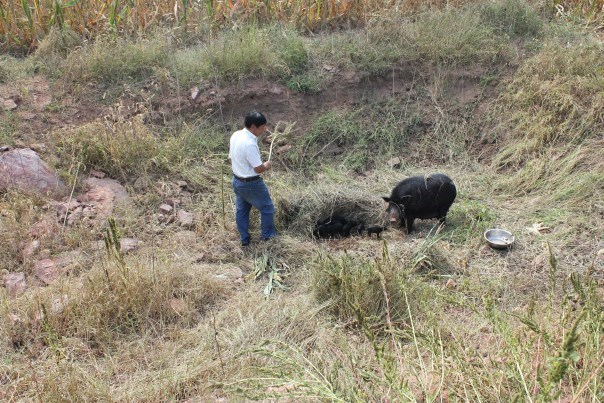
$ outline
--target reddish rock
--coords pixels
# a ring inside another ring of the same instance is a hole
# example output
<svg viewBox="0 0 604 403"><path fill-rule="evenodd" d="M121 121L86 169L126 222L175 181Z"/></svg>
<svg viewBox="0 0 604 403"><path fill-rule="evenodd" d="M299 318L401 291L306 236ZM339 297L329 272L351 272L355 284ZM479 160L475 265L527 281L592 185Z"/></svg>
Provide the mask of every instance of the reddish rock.
<svg viewBox="0 0 604 403"><path fill-rule="evenodd" d="M52 259L43 259L36 262L33 269L34 275L46 285L48 285L58 278L59 274L59 270L57 266Z"/></svg>
<svg viewBox="0 0 604 403"><path fill-rule="evenodd" d="M162 214L169 214L173 211L173 207L167 204L164 204L160 205L159 209Z"/></svg>
<svg viewBox="0 0 604 403"><path fill-rule="evenodd" d="M40 241L38 240L33 240L33 241L26 245L22 252L22 258L24 261L28 259L34 255L38 250L40 246Z"/></svg>
<svg viewBox="0 0 604 403"><path fill-rule="evenodd" d="M102 179L91 177L84 182L91 189L85 194L78 196L79 201L86 204L88 214L94 209L97 220L104 220L113 214L115 203L127 200L129 199L128 193L124 187L116 181L108 178Z"/></svg>
<svg viewBox="0 0 604 403"><path fill-rule="evenodd" d="M4 274L3 279L4 287L7 289L9 297L15 298L21 294L27 289L27 285L25 281L25 276L23 272L19 272L15 273Z"/></svg>
<svg viewBox="0 0 604 403"><path fill-rule="evenodd" d="M83 208L79 205L74 211L70 213L67 219L67 224L68 226L72 226L77 222L81 220L83 215Z"/></svg>
<svg viewBox="0 0 604 403"><path fill-rule="evenodd" d="M57 228L57 224L55 220L50 217L46 216L40 221L31 226L29 230L29 235L35 238L39 238L50 234L54 232Z"/></svg>
<svg viewBox="0 0 604 403"><path fill-rule="evenodd" d="M0 189L16 188L20 191L30 193L35 193L57 197L62 197L66 195L68 191L66 186L48 166L45 162L41 160L36 152L30 149L15 149L10 151L0 154Z"/></svg>

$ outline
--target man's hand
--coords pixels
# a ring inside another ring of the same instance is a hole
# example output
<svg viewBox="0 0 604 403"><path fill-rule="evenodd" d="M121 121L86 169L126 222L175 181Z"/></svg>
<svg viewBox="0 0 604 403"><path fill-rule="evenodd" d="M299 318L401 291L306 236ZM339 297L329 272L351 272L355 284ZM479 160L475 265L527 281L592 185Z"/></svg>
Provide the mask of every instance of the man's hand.
<svg viewBox="0 0 604 403"><path fill-rule="evenodd" d="M268 170L272 167L272 165L271 161L267 161L263 163L263 164L267 171Z"/></svg>

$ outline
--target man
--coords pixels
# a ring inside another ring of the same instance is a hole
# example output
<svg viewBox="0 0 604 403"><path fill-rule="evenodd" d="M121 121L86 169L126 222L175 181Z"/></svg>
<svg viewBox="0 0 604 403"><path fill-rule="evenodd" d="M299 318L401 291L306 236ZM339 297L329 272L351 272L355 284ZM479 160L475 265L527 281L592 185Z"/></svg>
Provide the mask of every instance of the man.
<svg viewBox="0 0 604 403"><path fill-rule="evenodd" d="M271 168L271 161L262 162L257 140L266 130L266 118L262 113L253 111L247 114L244 123L245 128L234 133L230 138L229 157L233 173L232 185L236 196L236 222L242 246L246 246L250 244L249 223L249 216L252 207L258 208L261 216L261 237L265 241L275 237L276 233L274 222L274 206L267 187L260 175Z"/></svg>

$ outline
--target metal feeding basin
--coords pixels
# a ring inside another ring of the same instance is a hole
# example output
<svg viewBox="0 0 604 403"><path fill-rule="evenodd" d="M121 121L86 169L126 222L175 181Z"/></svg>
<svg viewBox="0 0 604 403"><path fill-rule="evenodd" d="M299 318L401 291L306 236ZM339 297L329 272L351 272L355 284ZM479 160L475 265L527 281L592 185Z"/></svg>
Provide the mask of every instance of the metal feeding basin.
<svg viewBox="0 0 604 403"><path fill-rule="evenodd" d="M511 247L515 239L511 232L503 229L490 229L484 232L484 237L487 242L492 248L499 249L506 249Z"/></svg>

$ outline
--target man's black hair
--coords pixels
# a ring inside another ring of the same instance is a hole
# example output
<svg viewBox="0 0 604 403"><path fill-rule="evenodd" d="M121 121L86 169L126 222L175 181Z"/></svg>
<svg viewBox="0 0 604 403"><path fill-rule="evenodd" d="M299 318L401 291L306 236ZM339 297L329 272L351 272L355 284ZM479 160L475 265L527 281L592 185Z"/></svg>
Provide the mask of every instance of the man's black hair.
<svg viewBox="0 0 604 403"><path fill-rule="evenodd" d="M261 113L256 111L253 111L248 113L245 117L245 121L244 122L245 127L249 129L252 125L259 127L267 123L267 120L265 116Z"/></svg>

